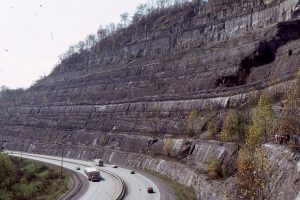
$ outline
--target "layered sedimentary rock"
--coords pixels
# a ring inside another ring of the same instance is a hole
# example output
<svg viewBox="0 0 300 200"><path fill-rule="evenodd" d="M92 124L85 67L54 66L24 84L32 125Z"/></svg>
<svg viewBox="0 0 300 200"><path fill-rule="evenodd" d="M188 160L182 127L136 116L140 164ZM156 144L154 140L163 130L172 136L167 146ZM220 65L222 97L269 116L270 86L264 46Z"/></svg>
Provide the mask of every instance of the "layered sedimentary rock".
<svg viewBox="0 0 300 200"><path fill-rule="evenodd" d="M220 124L228 108L248 109L256 102L262 90L267 92L284 94L293 85L291 78L298 69L300 61L300 21L298 21L299 0L257 0L253 1L235 0L212 0L201 7L187 7L163 14L157 14L123 30L116 36L107 38L89 50L72 55L55 68L51 74L24 91L10 91L2 92L0 102L0 136L7 148L55 155L61 152L59 144L63 143L66 148L64 156L85 159L100 157L109 162L129 166L140 167L159 172L189 186L194 186L199 199L224 199L226 195L223 191L231 191L234 183L233 177L220 181L209 181L198 171L205 171L209 162L216 161L229 175L234 173L238 146L234 144L226 144L205 139L207 123L212 117ZM193 110L197 111L198 126L189 126L189 116ZM297 194L291 194L290 199L296 198ZM289 192L297 193L297 187ZM278 186L269 188L276 190Z"/></svg>

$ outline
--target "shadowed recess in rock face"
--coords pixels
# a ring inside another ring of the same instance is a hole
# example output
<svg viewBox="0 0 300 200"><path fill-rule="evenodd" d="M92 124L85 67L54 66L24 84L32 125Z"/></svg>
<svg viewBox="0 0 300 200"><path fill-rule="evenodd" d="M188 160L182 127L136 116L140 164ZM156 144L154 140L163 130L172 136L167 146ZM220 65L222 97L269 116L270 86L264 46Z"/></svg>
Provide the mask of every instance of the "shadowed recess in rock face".
<svg viewBox="0 0 300 200"><path fill-rule="evenodd" d="M251 72L251 68L256 68L274 62L276 55L278 49L289 42L300 38L300 20L291 22L283 22L278 24L276 28L276 34L270 40L266 41L261 41L258 45L254 52L250 55L241 60L240 66L236 74L228 76L224 76L220 77L216 80L215 85L218 86L232 87L247 84L247 79ZM294 53L290 49L288 55L290 56Z"/></svg>

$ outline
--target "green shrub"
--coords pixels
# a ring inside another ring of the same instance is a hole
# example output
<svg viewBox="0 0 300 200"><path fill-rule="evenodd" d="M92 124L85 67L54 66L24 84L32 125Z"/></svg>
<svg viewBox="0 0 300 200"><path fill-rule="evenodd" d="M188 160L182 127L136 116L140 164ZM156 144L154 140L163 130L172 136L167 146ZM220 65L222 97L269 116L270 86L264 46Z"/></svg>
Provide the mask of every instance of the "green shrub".
<svg viewBox="0 0 300 200"><path fill-rule="evenodd" d="M207 135L208 139L213 139L217 133L218 131L218 129L216 121L214 119L210 119L207 123L207 133L208 133Z"/></svg>
<svg viewBox="0 0 300 200"><path fill-rule="evenodd" d="M222 176L222 175L219 163L217 162L219 161L214 159L207 162L207 172L210 178L214 179L221 178Z"/></svg>
<svg viewBox="0 0 300 200"><path fill-rule="evenodd" d="M220 136L222 140L227 142L231 141L235 141L239 139L240 132L242 131L241 126L240 118L235 110L229 110L228 114L226 116L224 121L222 130Z"/></svg>
<svg viewBox="0 0 300 200"><path fill-rule="evenodd" d="M64 193L68 188L68 184L69 178L64 175L64 181L61 181L60 176L60 171L55 167L50 168L42 164L29 161L26 161L15 158L10 159L7 155L0 154L0 176L1 180L0 185L0 200L30 200L39 198L40 199L56 199Z"/></svg>

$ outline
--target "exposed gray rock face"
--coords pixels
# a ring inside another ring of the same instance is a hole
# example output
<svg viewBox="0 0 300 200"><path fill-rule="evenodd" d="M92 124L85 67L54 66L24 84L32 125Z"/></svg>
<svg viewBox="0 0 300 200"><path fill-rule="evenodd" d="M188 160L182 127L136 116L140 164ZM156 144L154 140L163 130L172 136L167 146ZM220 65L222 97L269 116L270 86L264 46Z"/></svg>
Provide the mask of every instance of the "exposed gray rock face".
<svg viewBox="0 0 300 200"><path fill-rule="evenodd" d="M88 51L74 55L64 61L47 77L39 81L26 91L10 91L2 92L0 98L0 140L5 140L5 146L12 149L56 155L61 154L57 143L64 143L67 147L65 156L82 159L90 159L101 156L105 161L122 165L140 167L161 173L184 184L195 188L199 199L224 199L227 193L234 188L234 178L220 181L207 181L204 175L198 173L206 170L208 162L215 160L229 174L234 173L238 146L233 144L224 144L203 139L207 128L207 122L213 115L220 123L228 108L247 109L256 103L261 91L284 94L293 84L291 78L298 69L300 61L300 21L297 21L299 0L257 0L253 1L239 0L211 0L202 7L180 9L174 13L152 16L151 20L134 25L123 31L112 40L108 38ZM188 116L194 110L198 111L199 126L188 127ZM270 185L270 192L281 191L287 196L283 187L276 183ZM288 181L291 174L286 174Z"/></svg>
<svg viewBox="0 0 300 200"><path fill-rule="evenodd" d="M290 149L284 146L265 144L264 149L270 163L272 163L269 175L271 180L272 184L270 184L268 189L274 192L270 193L271 197L269 198L278 200L283 199L292 199L298 200L300 192L300 153L299 149Z"/></svg>

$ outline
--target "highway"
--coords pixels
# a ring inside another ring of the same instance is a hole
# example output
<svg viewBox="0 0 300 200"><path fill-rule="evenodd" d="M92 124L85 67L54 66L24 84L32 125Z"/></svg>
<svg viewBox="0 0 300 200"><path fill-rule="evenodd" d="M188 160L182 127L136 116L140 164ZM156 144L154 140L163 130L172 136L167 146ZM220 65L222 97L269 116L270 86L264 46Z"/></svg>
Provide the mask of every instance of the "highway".
<svg viewBox="0 0 300 200"><path fill-rule="evenodd" d="M153 181L139 173L133 174L130 173L131 170L126 169L118 167L119 168L113 168L112 165L105 164L104 167L98 167L98 169L102 171L100 173L104 180L102 180L99 182L89 182L86 176L84 175L83 170L86 166L93 166L91 162L79 160L72 159L68 159L64 158L64 162L63 166L66 168L75 171L76 166L80 166L81 170L76 172L83 174L85 178L83 181L85 186L79 194L73 199L88 200L98 199L105 200L111 200L116 199L120 194L122 190L122 186L117 178L111 175L112 173L122 179L126 186L127 193L124 199L129 200L160 200L160 194L159 190ZM27 158L53 164L60 166L61 164L61 158L57 157L41 155L22 153L23 158ZM154 193L147 193L147 188L151 186L154 190ZM16 152L12 152L14 156L20 156L20 153Z"/></svg>

